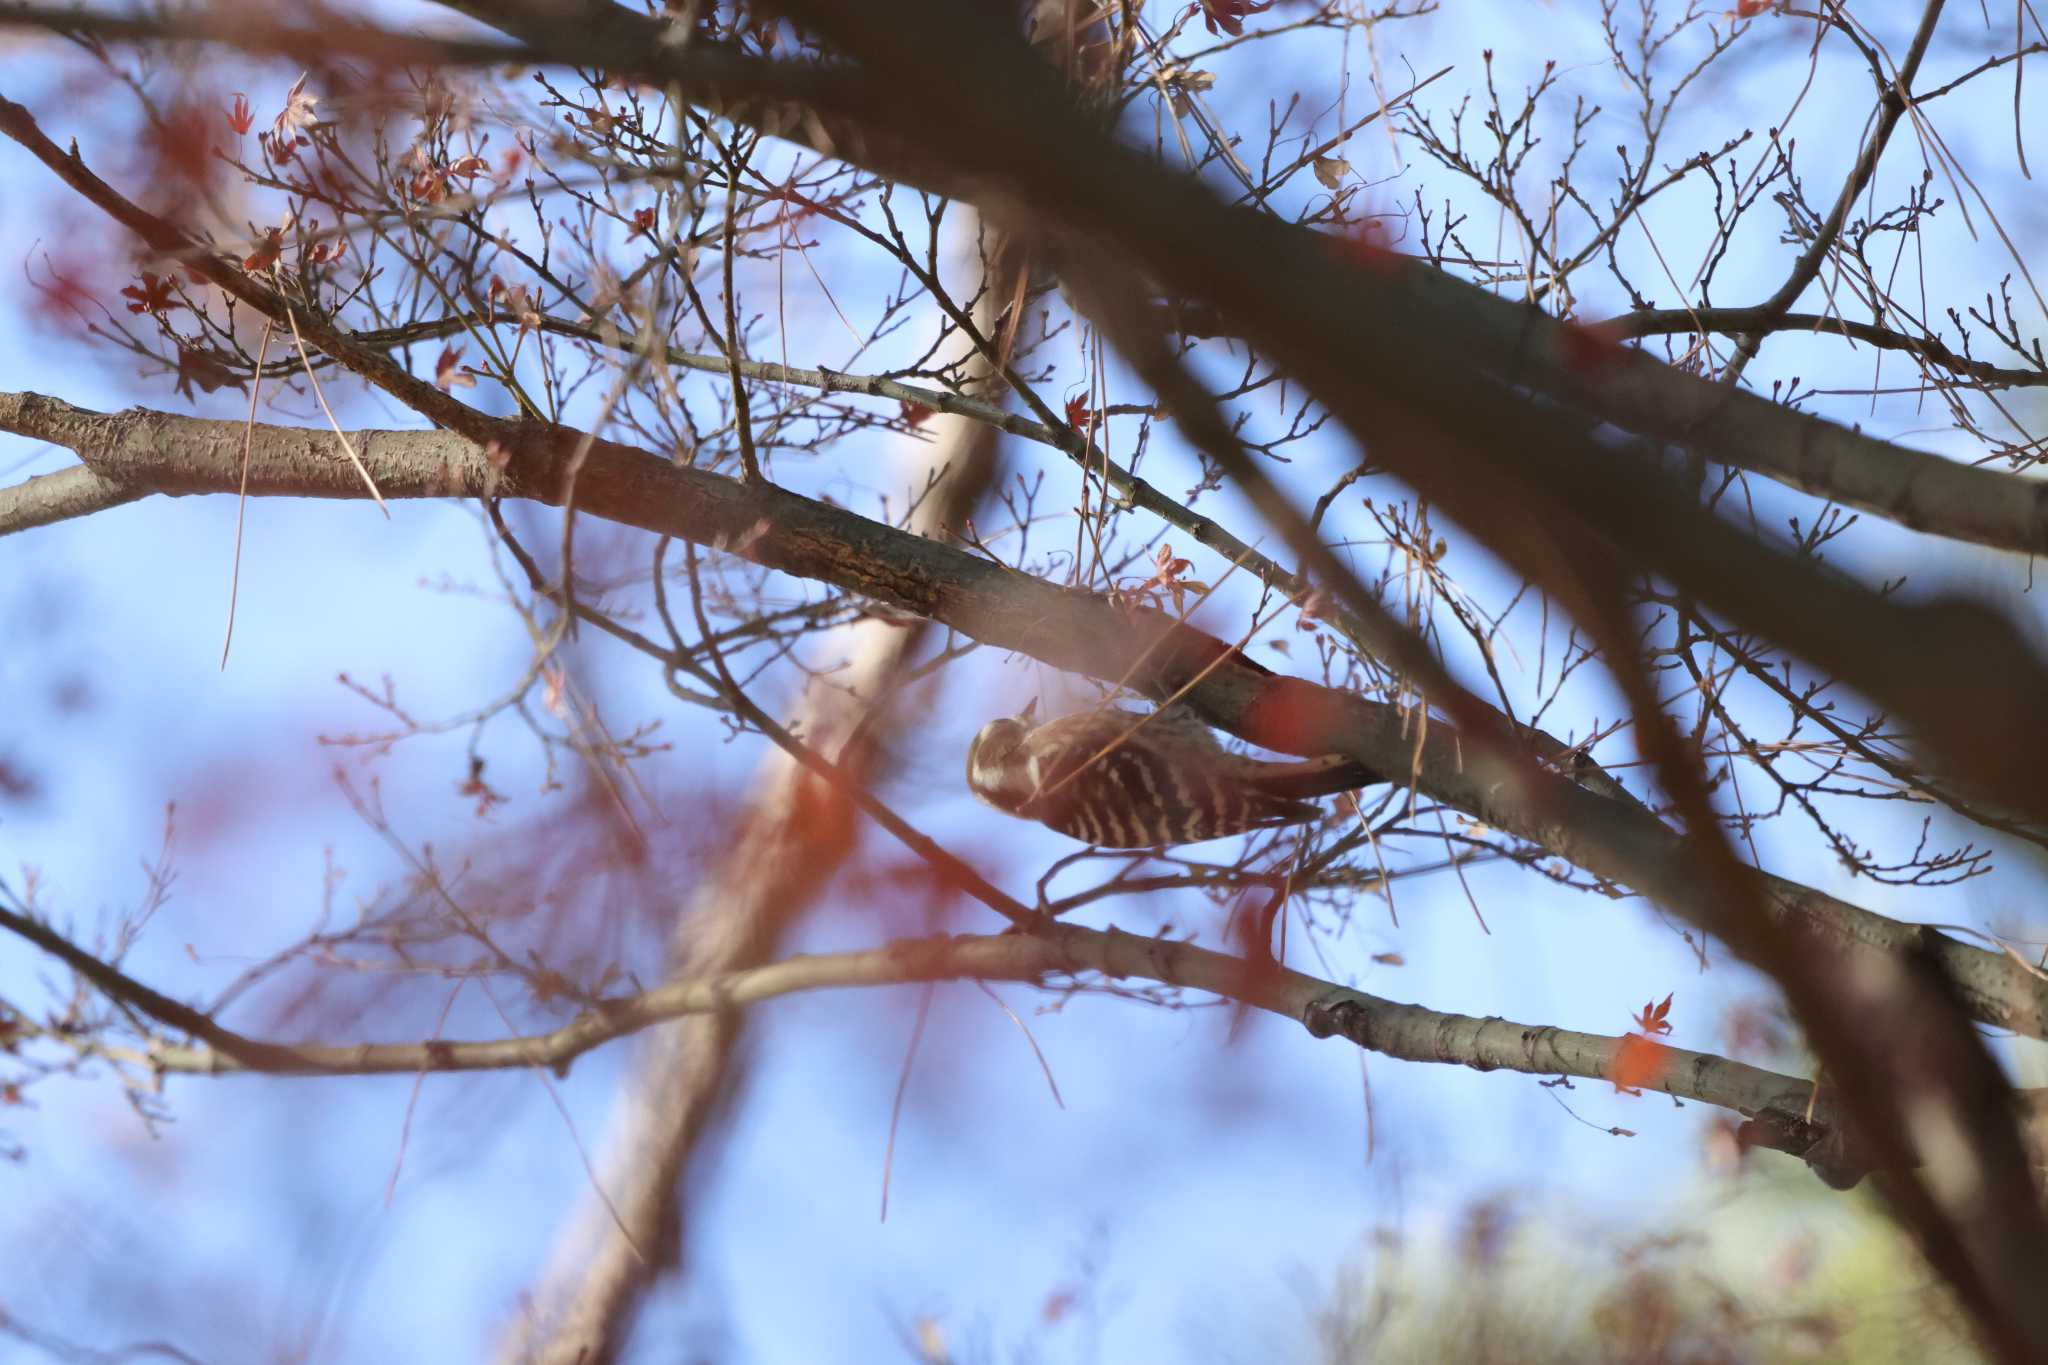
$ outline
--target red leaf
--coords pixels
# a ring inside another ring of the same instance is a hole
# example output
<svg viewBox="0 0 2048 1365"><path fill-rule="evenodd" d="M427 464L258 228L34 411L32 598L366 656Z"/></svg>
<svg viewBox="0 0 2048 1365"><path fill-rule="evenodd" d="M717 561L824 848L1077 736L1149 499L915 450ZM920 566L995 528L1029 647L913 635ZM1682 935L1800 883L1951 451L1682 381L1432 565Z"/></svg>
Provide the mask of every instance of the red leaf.
<svg viewBox="0 0 2048 1365"><path fill-rule="evenodd" d="M1734 13L1736 17L1744 19L1751 18L1763 13L1772 8L1773 0L1738 0Z"/></svg>
<svg viewBox="0 0 2048 1365"><path fill-rule="evenodd" d="M246 135L253 123L253 114L245 94L237 91L232 109L224 115L231 128L239 135Z"/></svg>
<svg viewBox="0 0 2048 1365"><path fill-rule="evenodd" d="M178 393L189 398L194 396L193 389L195 385L201 392L210 393L222 387L245 388L244 382L212 358L197 350L181 347L179 351L178 369L175 388Z"/></svg>
<svg viewBox="0 0 2048 1365"><path fill-rule="evenodd" d="M652 206L635 210L632 216L632 220L636 231L646 233L651 236L656 225L656 211Z"/></svg>
<svg viewBox="0 0 2048 1365"><path fill-rule="evenodd" d="M1091 422L1092 412L1085 395L1077 395L1067 400L1065 407L1065 414L1068 425L1078 431L1085 431Z"/></svg>
<svg viewBox="0 0 2048 1365"><path fill-rule="evenodd" d="M1274 0L1198 0L1205 26L1212 35L1222 32L1234 36L1242 36L1244 19L1252 14L1263 12L1271 8Z"/></svg>
<svg viewBox="0 0 2048 1365"><path fill-rule="evenodd" d="M206 185L216 175L219 165L215 158L209 121L203 108L197 103L181 100L167 107L160 117L151 121L144 135L146 156L158 175L183 187Z"/></svg>
<svg viewBox="0 0 2048 1365"><path fill-rule="evenodd" d="M923 404L905 401L901 405L901 418L909 426L914 429L920 426L933 415L933 409Z"/></svg>
<svg viewBox="0 0 2048 1365"><path fill-rule="evenodd" d="M141 286L126 286L119 292L131 301L126 306L131 313L161 315L170 309L185 306L172 296L172 280L168 277L160 277L144 271L140 276Z"/></svg>
<svg viewBox="0 0 2048 1365"><path fill-rule="evenodd" d="M408 149L397 160L396 169L407 176L406 189L411 198L424 203L438 203L447 196L450 170L435 165L423 147L415 146Z"/></svg>

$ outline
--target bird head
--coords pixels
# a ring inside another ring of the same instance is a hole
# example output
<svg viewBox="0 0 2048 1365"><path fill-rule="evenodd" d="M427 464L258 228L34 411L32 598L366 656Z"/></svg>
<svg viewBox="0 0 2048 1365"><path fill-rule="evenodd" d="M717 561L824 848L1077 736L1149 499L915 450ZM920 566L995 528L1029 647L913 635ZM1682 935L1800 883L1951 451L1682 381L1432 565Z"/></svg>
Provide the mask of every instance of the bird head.
<svg viewBox="0 0 2048 1365"><path fill-rule="evenodd" d="M1036 793L1037 778L1029 769L1028 759L1018 751L1033 727L1037 702L1035 698L1018 716L994 719L981 728L970 745L967 758L967 782L978 799L998 809L1014 812Z"/></svg>

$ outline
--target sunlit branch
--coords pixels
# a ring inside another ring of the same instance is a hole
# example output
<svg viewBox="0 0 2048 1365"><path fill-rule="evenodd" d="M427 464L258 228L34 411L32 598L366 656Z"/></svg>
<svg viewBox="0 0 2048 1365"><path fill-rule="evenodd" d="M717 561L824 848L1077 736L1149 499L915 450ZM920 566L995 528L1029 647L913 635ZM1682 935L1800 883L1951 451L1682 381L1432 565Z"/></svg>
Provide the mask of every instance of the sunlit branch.
<svg viewBox="0 0 2048 1365"><path fill-rule="evenodd" d="M1031 933L901 940L865 951L799 956L706 978L682 979L633 995L606 1000L547 1033L493 1040L339 1044L278 1042L245 1037L167 999L46 931L30 934L113 999L140 1010L177 1033L198 1034L198 1045L151 1038L136 1049L53 1035L51 1039L121 1064L157 1073L219 1076L242 1073L306 1076L444 1073L539 1067L564 1075L584 1053L665 1020L747 1008L800 992L951 980L1018 981L1049 990L1086 989L1086 977L1144 981L1205 992L1295 1021L1317 1037L1339 1036L1372 1052L1410 1061L1596 1080L1715 1105L1760 1121L1752 1131L1757 1144L1800 1155L1834 1184L1853 1184L1865 1171L1860 1146L1840 1129L1837 1107L1809 1081L1638 1037L1617 1037L1454 1014L1392 1001L1289 969L1255 963L1179 941L1059 924ZM21 934L33 924L0 906L0 926Z"/></svg>
<svg viewBox="0 0 2048 1365"><path fill-rule="evenodd" d="M1226 644L1160 613L1053 586L954 548L770 486L749 485L599 441L579 485L579 507L623 523L725 549L761 565L828 582L954 627L970 637L1160 697L1172 695L1228 651ZM1277 675L1234 653L1186 695L1213 723L1267 747L1308 754L1351 752L1383 771L1407 774L1421 792L1622 885L1643 868L1675 865L1682 838L1638 804L1538 772L1526 797L1479 779L1453 727L1434 723L1419 746L1405 709ZM139 410L106 416L38 395L0 395L0 428L77 450L86 474L63 470L0 491L0 535L49 520L45 481L90 479L123 502L148 493L230 493L239 486L242 425ZM1932 953L1976 1019L2038 1038L2048 1031L2048 983L2017 960L1867 910L1785 878L1759 873L1768 913L1838 949ZM356 444L388 498L517 496L559 502L545 459L524 455L499 468L484 451L450 432L356 432ZM361 484L329 431L258 425L250 437L250 495L361 498ZM1657 893L1684 904L1683 885L1658 885Z"/></svg>

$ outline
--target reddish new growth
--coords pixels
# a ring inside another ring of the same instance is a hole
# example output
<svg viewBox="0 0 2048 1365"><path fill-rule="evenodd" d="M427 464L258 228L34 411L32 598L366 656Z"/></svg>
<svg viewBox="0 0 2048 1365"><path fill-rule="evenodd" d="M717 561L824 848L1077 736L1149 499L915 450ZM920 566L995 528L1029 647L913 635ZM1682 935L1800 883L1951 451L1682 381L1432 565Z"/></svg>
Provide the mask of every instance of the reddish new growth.
<svg viewBox="0 0 2048 1365"><path fill-rule="evenodd" d="M460 795L475 799L474 814L480 818L487 816L495 806L506 803L510 799L494 790L484 779L486 760L479 755L472 754L469 759L467 778L458 785L457 790Z"/></svg>
<svg viewBox="0 0 2048 1365"><path fill-rule="evenodd" d="M1087 401L1086 394L1081 394L1068 399L1065 406L1065 415L1068 424L1077 431L1086 431L1092 419L1092 410Z"/></svg>
<svg viewBox="0 0 2048 1365"><path fill-rule="evenodd" d="M344 254L347 247L347 239L337 236L329 240L315 242L302 253L302 266L315 266L337 259ZM307 224L307 233L316 234L319 226L316 220Z"/></svg>
<svg viewBox="0 0 2048 1365"><path fill-rule="evenodd" d="M1192 569L1192 562L1176 557L1170 544L1162 543L1154 557L1155 570L1154 575L1136 590L1138 595L1169 594L1173 599L1176 612L1185 614L1185 595L1189 590L1204 591L1203 585L1183 580L1183 576Z"/></svg>
<svg viewBox="0 0 2048 1365"><path fill-rule="evenodd" d="M312 128L318 120L313 108L320 98L305 91L307 75L303 73L288 92L285 105L273 123L272 138L281 143L293 141L301 130Z"/></svg>
<svg viewBox="0 0 2048 1365"><path fill-rule="evenodd" d="M317 125L315 109L319 96L307 93L305 87L307 76L303 73L288 92L285 104L268 131L258 136L266 156L274 161L287 161L294 158L298 149L311 145L311 140L303 134Z"/></svg>

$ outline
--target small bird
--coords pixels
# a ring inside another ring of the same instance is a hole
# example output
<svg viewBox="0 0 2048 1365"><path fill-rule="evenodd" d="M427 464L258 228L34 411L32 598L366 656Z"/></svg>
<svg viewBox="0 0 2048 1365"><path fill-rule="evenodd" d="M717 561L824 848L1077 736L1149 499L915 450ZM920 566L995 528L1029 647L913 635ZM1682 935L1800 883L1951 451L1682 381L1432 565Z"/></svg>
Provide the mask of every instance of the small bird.
<svg viewBox="0 0 2048 1365"><path fill-rule="evenodd" d="M1262 760L1224 750L1201 719L1177 706L1148 714L1115 707L1091 709L1034 725L1035 700L1020 716L989 721L972 740L967 759L968 784L980 801L1006 813L1038 821L1063 834L1103 848L1148 848L1203 841L1262 828L1307 822L1323 813L1310 800L1385 780L1365 765L1340 756L1300 761Z"/></svg>

